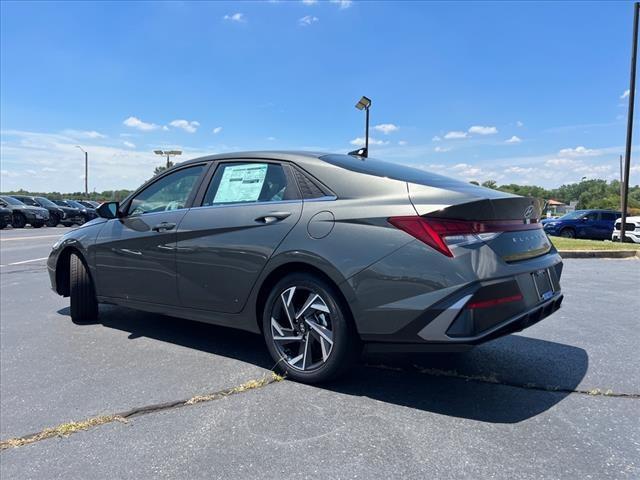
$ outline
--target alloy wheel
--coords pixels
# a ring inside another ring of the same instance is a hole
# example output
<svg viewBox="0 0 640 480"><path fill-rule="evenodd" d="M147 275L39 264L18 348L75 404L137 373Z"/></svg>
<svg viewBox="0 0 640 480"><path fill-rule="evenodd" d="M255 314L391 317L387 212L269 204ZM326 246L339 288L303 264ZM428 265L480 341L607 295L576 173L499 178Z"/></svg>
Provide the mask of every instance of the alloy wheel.
<svg viewBox="0 0 640 480"><path fill-rule="evenodd" d="M330 310L326 302L319 293L308 287L292 286L280 293L278 301L274 302L271 314L271 333L274 345L279 355L291 368L301 371L309 371L316 370L324 365L332 353L334 341L333 336L333 327Z"/></svg>

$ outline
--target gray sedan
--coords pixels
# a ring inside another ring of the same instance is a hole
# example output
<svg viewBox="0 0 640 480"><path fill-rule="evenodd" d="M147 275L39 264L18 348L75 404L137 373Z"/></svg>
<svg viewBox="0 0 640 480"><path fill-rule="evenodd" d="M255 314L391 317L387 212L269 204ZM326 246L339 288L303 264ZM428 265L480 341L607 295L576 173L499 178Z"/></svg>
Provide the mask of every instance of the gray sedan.
<svg viewBox="0 0 640 480"><path fill-rule="evenodd" d="M99 303L108 303L261 333L278 369L300 382L322 382L346 371L364 346L374 351L461 351L488 340L520 330L543 319L560 307L562 260L541 228L539 201L472 185L417 169L357 156L299 152L245 152L204 157L182 163L150 180L121 203L104 203L97 209L100 217L63 236L54 246L47 264L52 286L58 294L71 297L71 316L76 323L96 320Z"/></svg>

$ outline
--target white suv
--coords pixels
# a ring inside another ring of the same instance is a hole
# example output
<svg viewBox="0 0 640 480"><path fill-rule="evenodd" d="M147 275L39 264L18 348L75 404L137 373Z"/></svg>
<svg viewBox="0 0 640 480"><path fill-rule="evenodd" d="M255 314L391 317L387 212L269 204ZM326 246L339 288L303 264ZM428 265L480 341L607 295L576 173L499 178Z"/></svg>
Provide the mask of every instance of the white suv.
<svg viewBox="0 0 640 480"><path fill-rule="evenodd" d="M625 237L629 239L635 243L640 243L640 216L634 216L630 217L627 217L625 224L626 225L625 232ZM614 225L614 229L612 235L612 241L618 241L620 236L621 224L621 219L617 219Z"/></svg>

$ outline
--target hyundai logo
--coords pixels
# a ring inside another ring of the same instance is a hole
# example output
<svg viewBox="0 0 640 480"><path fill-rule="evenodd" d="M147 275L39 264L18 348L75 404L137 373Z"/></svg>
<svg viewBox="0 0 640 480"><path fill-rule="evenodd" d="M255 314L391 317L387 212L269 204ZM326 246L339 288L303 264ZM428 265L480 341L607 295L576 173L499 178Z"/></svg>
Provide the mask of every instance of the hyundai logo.
<svg viewBox="0 0 640 480"><path fill-rule="evenodd" d="M534 212L534 207L533 205L530 205L525 209L524 214L524 218L526 219L530 219Z"/></svg>

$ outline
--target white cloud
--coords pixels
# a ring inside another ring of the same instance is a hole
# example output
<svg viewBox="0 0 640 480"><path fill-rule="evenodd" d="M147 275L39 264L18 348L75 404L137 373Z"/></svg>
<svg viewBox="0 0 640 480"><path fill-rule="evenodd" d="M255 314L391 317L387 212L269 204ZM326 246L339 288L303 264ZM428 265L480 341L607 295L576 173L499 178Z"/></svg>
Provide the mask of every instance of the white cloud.
<svg viewBox="0 0 640 480"><path fill-rule="evenodd" d="M440 153L447 152L451 150L451 148L447 147L436 146L434 149L434 151Z"/></svg>
<svg viewBox="0 0 640 480"><path fill-rule="evenodd" d="M380 124L373 127L374 130L381 132L385 135L396 131L400 129L396 125L389 123L385 123L387 124Z"/></svg>
<svg viewBox="0 0 640 480"><path fill-rule="evenodd" d="M338 5L340 9L345 9L350 7L352 3L352 0L330 0L330 3L337 4L339 4Z"/></svg>
<svg viewBox="0 0 640 480"><path fill-rule="evenodd" d="M461 139L469 137L467 136L469 135L465 132L459 131L451 131L444 135L445 140L446 139Z"/></svg>
<svg viewBox="0 0 640 480"><path fill-rule="evenodd" d="M519 119L516 123L516 126L519 127L523 127L524 125L525 124L521 121Z"/></svg>
<svg viewBox="0 0 640 480"><path fill-rule="evenodd" d="M441 141L441 137L439 136L435 136L433 137L432 138L432 142L437 142Z"/></svg>
<svg viewBox="0 0 640 480"><path fill-rule="evenodd" d="M3 190L16 190L23 188L32 191L58 191L65 192L82 191L84 173L81 153L75 146L78 142L73 138L59 134L12 130L2 130L1 135L0 153L2 160L2 186ZM153 169L158 165L160 160L153 152L153 148L148 146L141 151L123 145L122 140L118 139L111 145L105 145L104 140L100 140L100 144L92 144L88 141L83 143L83 147L89 154L90 165L89 176L89 189L104 190L127 188L131 189L136 188L153 175ZM184 151L183 159L194 158L217 152L210 149L206 151L180 146L175 147ZM165 144L155 146L165 148Z"/></svg>
<svg viewBox="0 0 640 480"><path fill-rule="evenodd" d="M124 141L123 144L128 147L131 148L135 148L136 146L135 144L129 141Z"/></svg>
<svg viewBox="0 0 640 480"><path fill-rule="evenodd" d="M85 138L94 139L105 138L108 136L93 130L89 131L67 129L63 131L63 134L76 138Z"/></svg>
<svg viewBox="0 0 640 480"><path fill-rule="evenodd" d="M590 149L583 146L579 146L575 148L566 148L562 149L557 153L562 157L574 157L595 156L602 154L600 151L594 149Z"/></svg>
<svg viewBox="0 0 640 480"><path fill-rule="evenodd" d="M270 141L275 141L276 139L275 137L271 136L267 137L267 140Z"/></svg>
<svg viewBox="0 0 640 480"><path fill-rule="evenodd" d="M522 141L520 137L513 135L515 136L513 136L504 142L507 143L512 144L519 143Z"/></svg>
<svg viewBox="0 0 640 480"><path fill-rule="evenodd" d="M630 90L628 89L623 92L623 94L618 98L623 99L625 99L629 97L630 93Z"/></svg>
<svg viewBox="0 0 640 480"><path fill-rule="evenodd" d="M169 125L178 128L182 129L189 133L195 133L200 125L200 123L196 121L190 121L182 119L172 120Z"/></svg>
<svg viewBox="0 0 640 480"><path fill-rule="evenodd" d="M351 144L355 146L364 146L365 144L365 139L361 137L358 137L350 141L350 145ZM380 140L370 137L369 140L369 144L372 145L387 145L390 143L387 141Z"/></svg>
<svg viewBox="0 0 640 480"><path fill-rule="evenodd" d="M301 26L308 26L319 21L319 18L315 16L307 15L298 20L298 24Z"/></svg>
<svg viewBox="0 0 640 480"><path fill-rule="evenodd" d="M224 15L223 19L229 21L240 23L242 23L246 22L246 18L244 14L237 12L239 13L228 14Z"/></svg>
<svg viewBox="0 0 640 480"><path fill-rule="evenodd" d="M312 5L317 3L317 0L302 0L302 3L306 5Z"/></svg>
<svg viewBox="0 0 640 480"><path fill-rule="evenodd" d="M468 130L468 132L472 134L485 135L489 135L498 133L498 131L496 127L492 126L471 126Z"/></svg>
<svg viewBox="0 0 640 480"><path fill-rule="evenodd" d="M504 171L507 173L511 173L524 175L525 174L529 174L537 170L533 167L525 167L513 166L508 168Z"/></svg>
<svg viewBox="0 0 640 480"><path fill-rule="evenodd" d="M403 140L401 140L397 142L399 144L397 145L403 146L407 145L407 141Z"/></svg>
<svg viewBox="0 0 640 480"><path fill-rule="evenodd" d="M219 126L217 127L215 127L212 131L213 134L216 134L220 133L223 129L223 127Z"/></svg>
<svg viewBox="0 0 640 480"><path fill-rule="evenodd" d="M123 125L143 131L151 131L160 128L160 126L156 124L152 123L148 123L143 121L136 117L131 116L123 121Z"/></svg>

